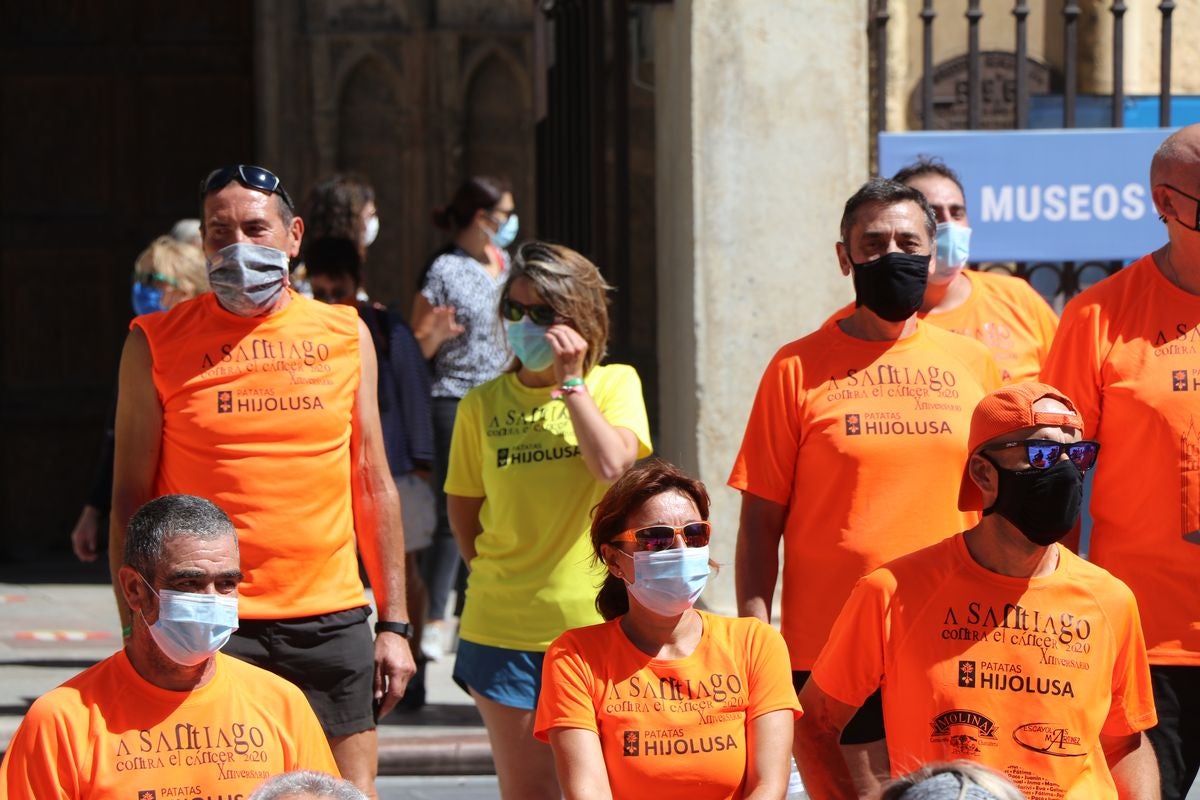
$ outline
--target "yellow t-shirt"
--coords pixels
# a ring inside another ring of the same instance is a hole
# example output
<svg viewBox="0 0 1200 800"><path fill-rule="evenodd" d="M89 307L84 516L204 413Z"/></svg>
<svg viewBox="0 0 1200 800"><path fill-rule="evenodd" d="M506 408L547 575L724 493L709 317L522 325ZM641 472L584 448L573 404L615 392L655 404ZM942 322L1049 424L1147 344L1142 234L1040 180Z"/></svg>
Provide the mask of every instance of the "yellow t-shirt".
<svg viewBox="0 0 1200 800"><path fill-rule="evenodd" d="M1042 378L1070 397L1084 420L1086 435L1101 442L1090 507L1093 523L1089 559L1130 585L1141 607L1151 663L1200 666L1200 593L1195 586L1200 570L1200 297L1181 290L1164 278L1149 255L1080 294L1067 305Z"/></svg>
<svg viewBox="0 0 1200 800"><path fill-rule="evenodd" d="M793 688L785 643L774 629L757 619L721 617L701 612L703 635L695 650L685 658L669 660L652 659L629 641L617 620L567 632L557 639L547 654L534 731L537 738L548 742L550 728L575 728L593 731L599 736L613 798L652 797L658 800L735 800L741 798L748 760L747 727L762 714L785 709L800 717L800 708Z"/></svg>
<svg viewBox="0 0 1200 800"><path fill-rule="evenodd" d="M0 768L0 794L12 800L82 799L93 798L248 797L266 778L301 768L339 775L323 731L304 695L292 684L258 668L218 653L215 673L207 685L190 692L167 691L150 684L138 674L122 650L36 700L12 739Z"/></svg>
<svg viewBox="0 0 1200 800"><path fill-rule="evenodd" d="M514 373L506 373L469 391L457 408L445 493L485 499L480 512L481 533L476 540L477 555L472 561L459 633L464 640L494 647L541 652L565 629L596 623L600 618L593 604L604 573L594 562L589 535L591 511L609 485L595 479L584 463L565 402L550 398L552 387L532 388L522 386ZM639 441L638 458L648 456L651 450L647 417L639 377L628 365L596 366L585 378L588 390L609 425L631 430Z"/></svg>
<svg viewBox="0 0 1200 800"><path fill-rule="evenodd" d="M880 685L891 770L897 776L929 763L965 758L1003 772L1030 798L1089 800L1117 797L1099 736L1124 736L1152 727L1156 722L1147 660L1134 595L1117 579L1059 546L1059 562L1052 575L1021 579L992 573L973 560L961 534L885 565L857 583L812 671L812 680L835 700L857 707Z"/></svg>
<svg viewBox="0 0 1200 800"><path fill-rule="evenodd" d="M782 628L795 670L809 670L838 611L857 579L885 562L976 524L979 513L958 511L957 501L972 412L982 396L1000 383L994 362L982 343L918 321L915 333L899 341L865 341L847 335L834 322L780 350L764 372L729 483L734 488L787 507L784 540Z"/></svg>

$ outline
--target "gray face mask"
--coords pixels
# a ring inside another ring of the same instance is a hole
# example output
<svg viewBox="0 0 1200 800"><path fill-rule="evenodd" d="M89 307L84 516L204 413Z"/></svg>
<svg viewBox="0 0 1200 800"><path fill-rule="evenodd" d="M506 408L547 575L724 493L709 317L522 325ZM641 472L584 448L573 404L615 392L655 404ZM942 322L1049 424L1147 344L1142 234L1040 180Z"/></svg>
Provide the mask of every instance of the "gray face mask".
<svg viewBox="0 0 1200 800"><path fill-rule="evenodd" d="M287 284L289 261L287 254L275 248L247 243L236 243L221 249L207 260L207 271L212 289L222 307L234 314L247 317L261 315L273 308Z"/></svg>

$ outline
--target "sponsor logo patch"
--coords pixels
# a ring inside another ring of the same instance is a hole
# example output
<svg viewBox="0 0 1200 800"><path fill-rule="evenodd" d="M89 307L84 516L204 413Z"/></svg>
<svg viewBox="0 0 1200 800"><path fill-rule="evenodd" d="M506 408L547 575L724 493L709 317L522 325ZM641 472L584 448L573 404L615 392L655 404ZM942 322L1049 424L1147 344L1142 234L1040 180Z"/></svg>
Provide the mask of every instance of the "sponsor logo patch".
<svg viewBox="0 0 1200 800"><path fill-rule="evenodd" d="M1056 757L1080 757L1087 754L1080 737L1073 735L1069 729L1058 723L1040 722L1022 724L1013 730L1012 737L1017 744L1026 749Z"/></svg>

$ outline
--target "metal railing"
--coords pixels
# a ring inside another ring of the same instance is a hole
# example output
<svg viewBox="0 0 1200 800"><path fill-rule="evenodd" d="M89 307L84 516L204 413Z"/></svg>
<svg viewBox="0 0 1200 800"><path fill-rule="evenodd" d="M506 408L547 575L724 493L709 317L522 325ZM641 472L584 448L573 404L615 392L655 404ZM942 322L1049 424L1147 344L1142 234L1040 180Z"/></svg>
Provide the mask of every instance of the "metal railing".
<svg viewBox="0 0 1200 800"><path fill-rule="evenodd" d="M984 264L977 267L988 271L1005 270L1029 280L1040 293L1058 305L1096 281L1120 268L1122 262L1017 262L1013 264ZM887 0L871 0L869 17L871 57L871 94L873 101L871 128L872 153L879 133L887 130L887 25L891 16ZM1082 8L1075 0L1062 0L1061 9L1063 31L1062 98L1062 128L1076 128L1079 93L1078 65L1080 60L1079 33ZM966 130L985 128L982 106L985 94L983 79L984 52L980 43L980 26L984 18L980 0L966 0L967 37ZM1014 58L1012 129L1030 128L1030 83L1027 21L1031 12L1028 0L1014 0L1010 14L1014 20ZM920 87L919 124L924 131L936 128L935 98L934 29L938 17L933 0L924 0L918 15L922 25L922 75ZM1124 80L1126 1L1114 0L1107 7L1112 23L1112 66L1111 127L1124 127L1126 96ZM1176 7L1174 0L1161 0L1157 6L1160 16L1160 75L1158 120L1161 127L1171 126L1171 67L1172 15Z"/></svg>

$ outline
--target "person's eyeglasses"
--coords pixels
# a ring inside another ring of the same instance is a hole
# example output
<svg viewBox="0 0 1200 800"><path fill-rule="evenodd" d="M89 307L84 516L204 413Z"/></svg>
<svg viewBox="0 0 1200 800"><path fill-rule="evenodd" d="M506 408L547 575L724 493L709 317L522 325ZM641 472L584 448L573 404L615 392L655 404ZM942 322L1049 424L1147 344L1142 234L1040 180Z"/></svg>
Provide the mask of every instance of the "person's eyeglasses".
<svg viewBox="0 0 1200 800"><path fill-rule="evenodd" d="M152 287L157 283L161 283L173 287L178 287L178 282L176 279L158 272L145 272L135 271L133 274L133 282L148 287Z"/></svg>
<svg viewBox="0 0 1200 800"><path fill-rule="evenodd" d="M1027 461L1034 470L1048 469L1058 462L1062 453L1066 452L1069 459L1082 473L1090 470L1095 464L1100 446L1097 441L1085 440L1066 444L1049 440L1033 439L1006 443L985 448L989 450L998 450L1025 446Z"/></svg>
<svg viewBox="0 0 1200 800"><path fill-rule="evenodd" d="M625 542L635 544L638 551L660 551L668 549L673 545L676 533L682 535L687 547L704 547L709 543L711 527L708 521L698 521L679 527L659 525L627 530L613 538L612 542Z"/></svg>
<svg viewBox="0 0 1200 800"><path fill-rule="evenodd" d="M238 180L243 186L279 195L290 209L295 210L293 202L281 183L280 179L268 170L257 166L247 165L230 165L212 171L200 184L200 198L202 202L208 194L222 189L233 180Z"/></svg>
<svg viewBox="0 0 1200 800"><path fill-rule="evenodd" d="M1162 185L1195 202L1197 206L1195 223L1192 230L1200 230L1200 198L1190 194L1170 184L1164 183Z"/></svg>
<svg viewBox="0 0 1200 800"><path fill-rule="evenodd" d="M557 315L550 305L525 305L506 297L501 302L501 313L504 318L513 322L517 322L527 315L534 324L545 326L553 325Z"/></svg>

